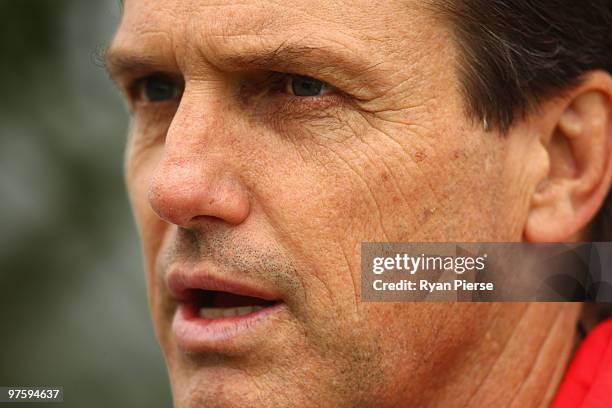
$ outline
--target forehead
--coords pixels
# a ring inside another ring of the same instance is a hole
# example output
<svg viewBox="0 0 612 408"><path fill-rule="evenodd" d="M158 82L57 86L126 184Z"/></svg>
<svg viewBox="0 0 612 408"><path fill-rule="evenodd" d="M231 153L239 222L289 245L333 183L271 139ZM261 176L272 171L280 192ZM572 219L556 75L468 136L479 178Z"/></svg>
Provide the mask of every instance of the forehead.
<svg viewBox="0 0 612 408"><path fill-rule="evenodd" d="M395 19L403 25L410 24L405 18L418 13L424 3L407 0L376 2L365 0L344 1L340 0L245 0L241 1L229 0L159 0L155 1L145 0L126 0L124 10L125 21L133 27L140 26L141 30L151 25L173 30L198 28L218 34L218 30L231 29L249 33L293 27L303 27L313 24L318 27L325 26L348 26L353 25L361 30L372 31L380 31L385 28L380 22L393 23ZM180 27L176 25L177 20L187 24Z"/></svg>
<svg viewBox="0 0 612 408"><path fill-rule="evenodd" d="M157 54L175 58L179 64L190 55L199 54L199 57L214 57L220 50L240 53L242 46L280 47L283 43L294 42L309 47L331 47L364 57L382 57L398 46L407 51L416 51L431 35L432 19L421 2L409 0L379 3L365 0L348 1L336 0L286 0L282 1L264 0L229 1L217 0L126 0L122 22L113 44L114 48L149 49L154 48Z"/></svg>

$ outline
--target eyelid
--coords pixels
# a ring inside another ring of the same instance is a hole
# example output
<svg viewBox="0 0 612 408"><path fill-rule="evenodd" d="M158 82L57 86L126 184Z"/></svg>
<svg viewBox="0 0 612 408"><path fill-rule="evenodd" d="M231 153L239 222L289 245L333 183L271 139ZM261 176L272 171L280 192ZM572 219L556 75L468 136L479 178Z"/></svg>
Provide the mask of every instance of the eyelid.
<svg viewBox="0 0 612 408"><path fill-rule="evenodd" d="M327 82L312 76L285 72L271 71L259 85L261 87L269 87L269 89L278 92L283 92L292 97L301 99L310 98L319 98L325 96L330 93L336 92L337 93L341 93L341 91ZM312 79L323 84L324 93L320 95L307 97L301 96L296 96L291 94L291 79L299 78L299 77Z"/></svg>
<svg viewBox="0 0 612 408"><path fill-rule="evenodd" d="M254 98L259 99L266 94L271 97L278 97L275 110L288 112L292 111L297 114L313 111L321 111L331 107L346 103L350 100L346 94L327 82L308 75L276 71L269 71L261 75L256 75L260 78L244 81L241 93L244 101ZM127 83L126 91L131 110L144 105L159 106L180 100L185 88L184 79L176 75L160 72L154 72L146 74L141 74ZM146 81L152 78L160 78L171 82L178 88L176 97L165 101L149 102L144 94ZM295 96L290 92L291 78L304 77L311 78L322 83L325 90L319 95L313 96Z"/></svg>
<svg viewBox="0 0 612 408"><path fill-rule="evenodd" d="M317 117L321 115L328 117L328 110L351 104L351 97L327 82L308 75L274 71L267 71L246 79L243 83L240 92L243 103L250 108L255 115L274 116L280 115L289 117L302 116L308 116ZM314 96L293 96L287 89L290 77L309 77L325 84L326 90L322 95Z"/></svg>
<svg viewBox="0 0 612 408"><path fill-rule="evenodd" d="M326 95L334 89L330 85L325 82L308 76L298 75L290 75L287 80L285 86L285 91L290 95L301 98L305 98L307 96L298 96L293 94L293 80L301 78L306 78L311 79L318 82L322 84L321 87L321 95L315 95L308 97L321 97Z"/></svg>
<svg viewBox="0 0 612 408"><path fill-rule="evenodd" d="M184 90L184 84L182 80L174 76L163 73L157 72L155 73L145 74L131 80L128 84L127 89L128 97L132 103L140 103L143 101L149 103L144 95L145 90L144 89L147 80L154 79L162 79L171 82L177 89L177 96L171 99L174 100L180 98ZM153 102L158 104L164 102Z"/></svg>

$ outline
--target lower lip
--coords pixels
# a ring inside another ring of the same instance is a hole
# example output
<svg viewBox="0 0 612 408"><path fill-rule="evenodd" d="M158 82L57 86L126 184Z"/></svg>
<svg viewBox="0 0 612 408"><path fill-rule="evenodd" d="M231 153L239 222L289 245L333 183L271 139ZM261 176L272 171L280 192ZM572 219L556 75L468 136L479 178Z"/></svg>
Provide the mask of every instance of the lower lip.
<svg viewBox="0 0 612 408"><path fill-rule="evenodd" d="M279 303L242 316L223 317L212 319L203 318L199 316L199 310L195 306L183 303L177 307L172 324L172 329L177 340L179 347L186 351L195 352L218 351L227 347L233 342L246 337L267 321L271 314L279 312L283 305Z"/></svg>

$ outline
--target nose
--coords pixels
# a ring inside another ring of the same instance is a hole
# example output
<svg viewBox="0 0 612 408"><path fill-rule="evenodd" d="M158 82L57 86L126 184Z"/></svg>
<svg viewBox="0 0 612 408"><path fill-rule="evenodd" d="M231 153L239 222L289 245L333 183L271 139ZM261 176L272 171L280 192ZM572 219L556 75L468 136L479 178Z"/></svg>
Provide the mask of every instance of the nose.
<svg viewBox="0 0 612 408"><path fill-rule="evenodd" d="M152 208L160 218L169 223L186 228L195 228L203 218L215 218L233 225L238 225L246 219L250 210L248 190L240 180L239 175L231 169L240 167L231 162L232 152L224 151L231 143L223 143L222 136L229 129L223 129L225 121L218 119L206 122L193 119L204 115L194 115L194 112L188 113L180 106L168 131L162 157L151 178L148 199ZM218 140L213 144L212 139Z"/></svg>

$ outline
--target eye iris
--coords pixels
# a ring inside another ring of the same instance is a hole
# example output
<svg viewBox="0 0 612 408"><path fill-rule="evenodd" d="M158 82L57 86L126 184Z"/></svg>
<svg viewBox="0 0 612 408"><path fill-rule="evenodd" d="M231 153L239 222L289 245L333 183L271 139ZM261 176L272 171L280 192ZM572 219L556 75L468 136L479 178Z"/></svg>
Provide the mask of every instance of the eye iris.
<svg viewBox="0 0 612 408"><path fill-rule="evenodd" d="M297 76L293 77L291 82L292 92L295 96L316 96L320 94L324 86L324 83L309 77Z"/></svg>
<svg viewBox="0 0 612 408"><path fill-rule="evenodd" d="M174 98L177 94L177 88L173 83L166 79L153 77L146 80L144 89L146 97L149 101L153 102L157 102L164 101Z"/></svg>

